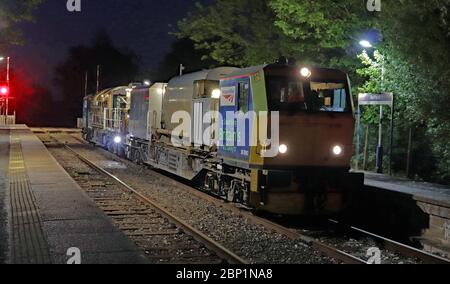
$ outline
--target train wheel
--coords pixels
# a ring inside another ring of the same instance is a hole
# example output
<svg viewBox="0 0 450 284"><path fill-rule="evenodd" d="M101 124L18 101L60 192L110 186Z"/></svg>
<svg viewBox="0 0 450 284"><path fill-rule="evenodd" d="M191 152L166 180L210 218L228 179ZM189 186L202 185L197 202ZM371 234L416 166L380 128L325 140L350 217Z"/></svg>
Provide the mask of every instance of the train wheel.
<svg viewBox="0 0 450 284"><path fill-rule="evenodd" d="M117 145L117 155L122 158L125 158L126 157L126 153L124 147L123 147L119 145L118 147Z"/></svg>
<svg viewBox="0 0 450 284"><path fill-rule="evenodd" d="M234 202L235 200L235 190L232 188L230 188L227 192L227 201L230 202Z"/></svg>

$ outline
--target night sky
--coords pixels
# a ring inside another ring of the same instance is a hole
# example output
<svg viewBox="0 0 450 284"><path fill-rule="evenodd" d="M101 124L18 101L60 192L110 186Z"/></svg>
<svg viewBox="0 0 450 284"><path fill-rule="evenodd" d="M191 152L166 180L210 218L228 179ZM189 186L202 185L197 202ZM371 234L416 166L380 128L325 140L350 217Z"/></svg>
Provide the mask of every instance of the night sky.
<svg viewBox="0 0 450 284"><path fill-rule="evenodd" d="M43 4L35 11L34 21L20 24L25 40L24 45L12 47L9 54L12 58L13 67L25 73L31 80L52 89L53 71L54 66L65 59L69 47L82 44L88 44L95 34L102 29L107 31L112 38L116 46L131 49L140 57L139 66L144 70L155 67L169 50L174 38L169 32L174 31L178 20L184 17L194 6L195 2L209 3L209 0L82 0L82 12L69 13L66 8L67 0L44 0Z"/></svg>

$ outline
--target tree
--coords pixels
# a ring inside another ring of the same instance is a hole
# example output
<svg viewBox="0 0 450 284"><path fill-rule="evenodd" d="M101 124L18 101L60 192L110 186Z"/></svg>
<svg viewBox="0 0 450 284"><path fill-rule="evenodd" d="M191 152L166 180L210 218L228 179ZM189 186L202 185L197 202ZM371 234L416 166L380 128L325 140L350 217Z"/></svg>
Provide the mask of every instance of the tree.
<svg viewBox="0 0 450 284"><path fill-rule="evenodd" d="M409 128L413 128L415 134L416 156L416 164L425 165L422 169L418 170L420 177L430 181L449 183L450 179L450 150L448 146L448 142L450 135L450 113L448 109L450 102L450 67L448 63L450 59L450 21L450 1L393 0L384 2L383 10L375 24L376 28L380 30L383 36L383 43L377 47L384 58L384 85L380 86L381 79L373 72L371 76L365 76L367 83L363 86L362 91L370 91L370 86L395 93L397 104L397 124L400 132L396 133L399 138L408 136ZM370 69L376 70L377 62L369 62L362 57L365 67L360 74L366 75L371 73Z"/></svg>
<svg viewBox="0 0 450 284"><path fill-rule="evenodd" d="M0 3L0 51L6 48L7 45L12 44L16 44L21 43L22 40L20 30L19 31L15 25L16 24L23 21L28 21L32 20L32 13L35 8L41 3L41 0L23 0L19 1L15 0L2 0Z"/></svg>
<svg viewBox="0 0 450 284"><path fill-rule="evenodd" d="M172 45L171 51L166 55L157 68L156 72L152 72L153 74L152 78L156 81L162 81L166 82L173 77L179 75L179 68L181 63L185 68L184 73L192 72L203 69L207 69L219 63L211 59L205 58L204 54L206 54L201 50L195 49L194 42L186 38L176 40Z"/></svg>
<svg viewBox="0 0 450 284"><path fill-rule="evenodd" d="M239 66L246 66L271 62L282 56L292 57L297 55L301 51L296 43L283 34L281 30L273 24L276 16L266 0L216 0L213 5L205 6L197 4L196 9L185 18L178 23L179 30L178 37L191 39L197 48L204 51L208 57L222 64L227 64Z"/></svg>
<svg viewBox="0 0 450 284"><path fill-rule="evenodd" d="M100 65L100 89L119 86L126 85L135 80L138 73L138 69L136 61L136 56L132 51L126 50L120 50L114 46L109 36L104 32L100 32L94 38L89 46L78 46L70 48L68 58L56 67L54 81L60 92L67 108L66 113L69 117L66 118L74 125L77 117L81 116L82 99L84 95L84 84L86 71L89 76L88 85L88 93L95 93L96 89L96 75L97 65Z"/></svg>
<svg viewBox="0 0 450 284"><path fill-rule="evenodd" d="M200 5L184 19L178 23L179 30L178 37L187 37L194 41L196 48L204 51L206 55L222 64L229 64L239 66L247 66L274 62L281 56L296 58L298 62L318 66L337 67L354 75L354 71L359 64L356 57L357 53L354 47L359 34L366 28L370 19L362 9L360 1L352 0L350 4L340 4L336 1L257 0L216 0L213 4L205 7ZM359 78L352 76L355 81Z"/></svg>
<svg viewBox="0 0 450 284"><path fill-rule="evenodd" d="M295 39L301 40L302 49L306 51L318 52L322 52L327 49L345 49L359 41L360 36L370 25L371 19L368 15L367 11L359 0L341 1L324 1L306 0L302 1L294 0L271 0L270 4L276 15L275 25L282 29L285 34Z"/></svg>

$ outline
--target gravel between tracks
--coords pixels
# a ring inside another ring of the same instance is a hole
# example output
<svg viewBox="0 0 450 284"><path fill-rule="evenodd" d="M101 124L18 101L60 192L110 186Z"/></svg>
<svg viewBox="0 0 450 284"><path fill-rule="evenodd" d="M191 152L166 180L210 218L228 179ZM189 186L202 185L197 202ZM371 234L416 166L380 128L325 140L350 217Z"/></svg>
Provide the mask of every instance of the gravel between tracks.
<svg viewBox="0 0 450 284"><path fill-rule="evenodd" d="M293 241L282 235L268 230L264 227L234 213L230 210L216 205L204 199L192 195L182 188L177 187L176 182L158 175L146 168L118 158L106 151L81 143L69 135L52 135L60 141L68 141L73 149L93 162L101 166L131 186L140 191L175 215L189 223L240 256L252 263L259 264L326 264L339 263L339 261L324 256L301 241ZM40 138L45 141L45 136ZM54 151L50 148L50 152Z"/></svg>

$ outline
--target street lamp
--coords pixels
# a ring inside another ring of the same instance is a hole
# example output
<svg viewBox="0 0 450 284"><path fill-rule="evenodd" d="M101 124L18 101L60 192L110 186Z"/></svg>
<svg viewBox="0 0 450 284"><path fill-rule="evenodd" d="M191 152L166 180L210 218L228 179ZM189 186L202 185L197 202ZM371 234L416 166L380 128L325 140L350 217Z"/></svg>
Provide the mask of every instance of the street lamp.
<svg viewBox="0 0 450 284"><path fill-rule="evenodd" d="M383 145L382 141L383 135L383 107L384 106L380 105L380 114L379 127L379 131L378 144L376 154L376 172L381 174L382 172L383 174ZM373 48L373 46L371 42L367 40L361 40L359 43L362 47L367 48ZM381 69L382 67L382 75L381 73L382 79L381 86L384 87L384 60L383 58Z"/></svg>
<svg viewBox="0 0 450 284"><path fill-rule="evenodd" d="M374 46L367 40L361 40L359 44L365 48L371 48Z"/></svg>
<svg viewBox="0 0 450 284"><path fill-rule="evenodd" d="M2 87L2 91L1 89L2 95L6 96L5 100L6 110L6 117L8 114L9 95L10 89L10 67L10 57L6 57L6 65L7 63L6 70L6 80L7 86ZM5 57L1 56L0 57L0 61L4 61L5 59Z"/></svg>

